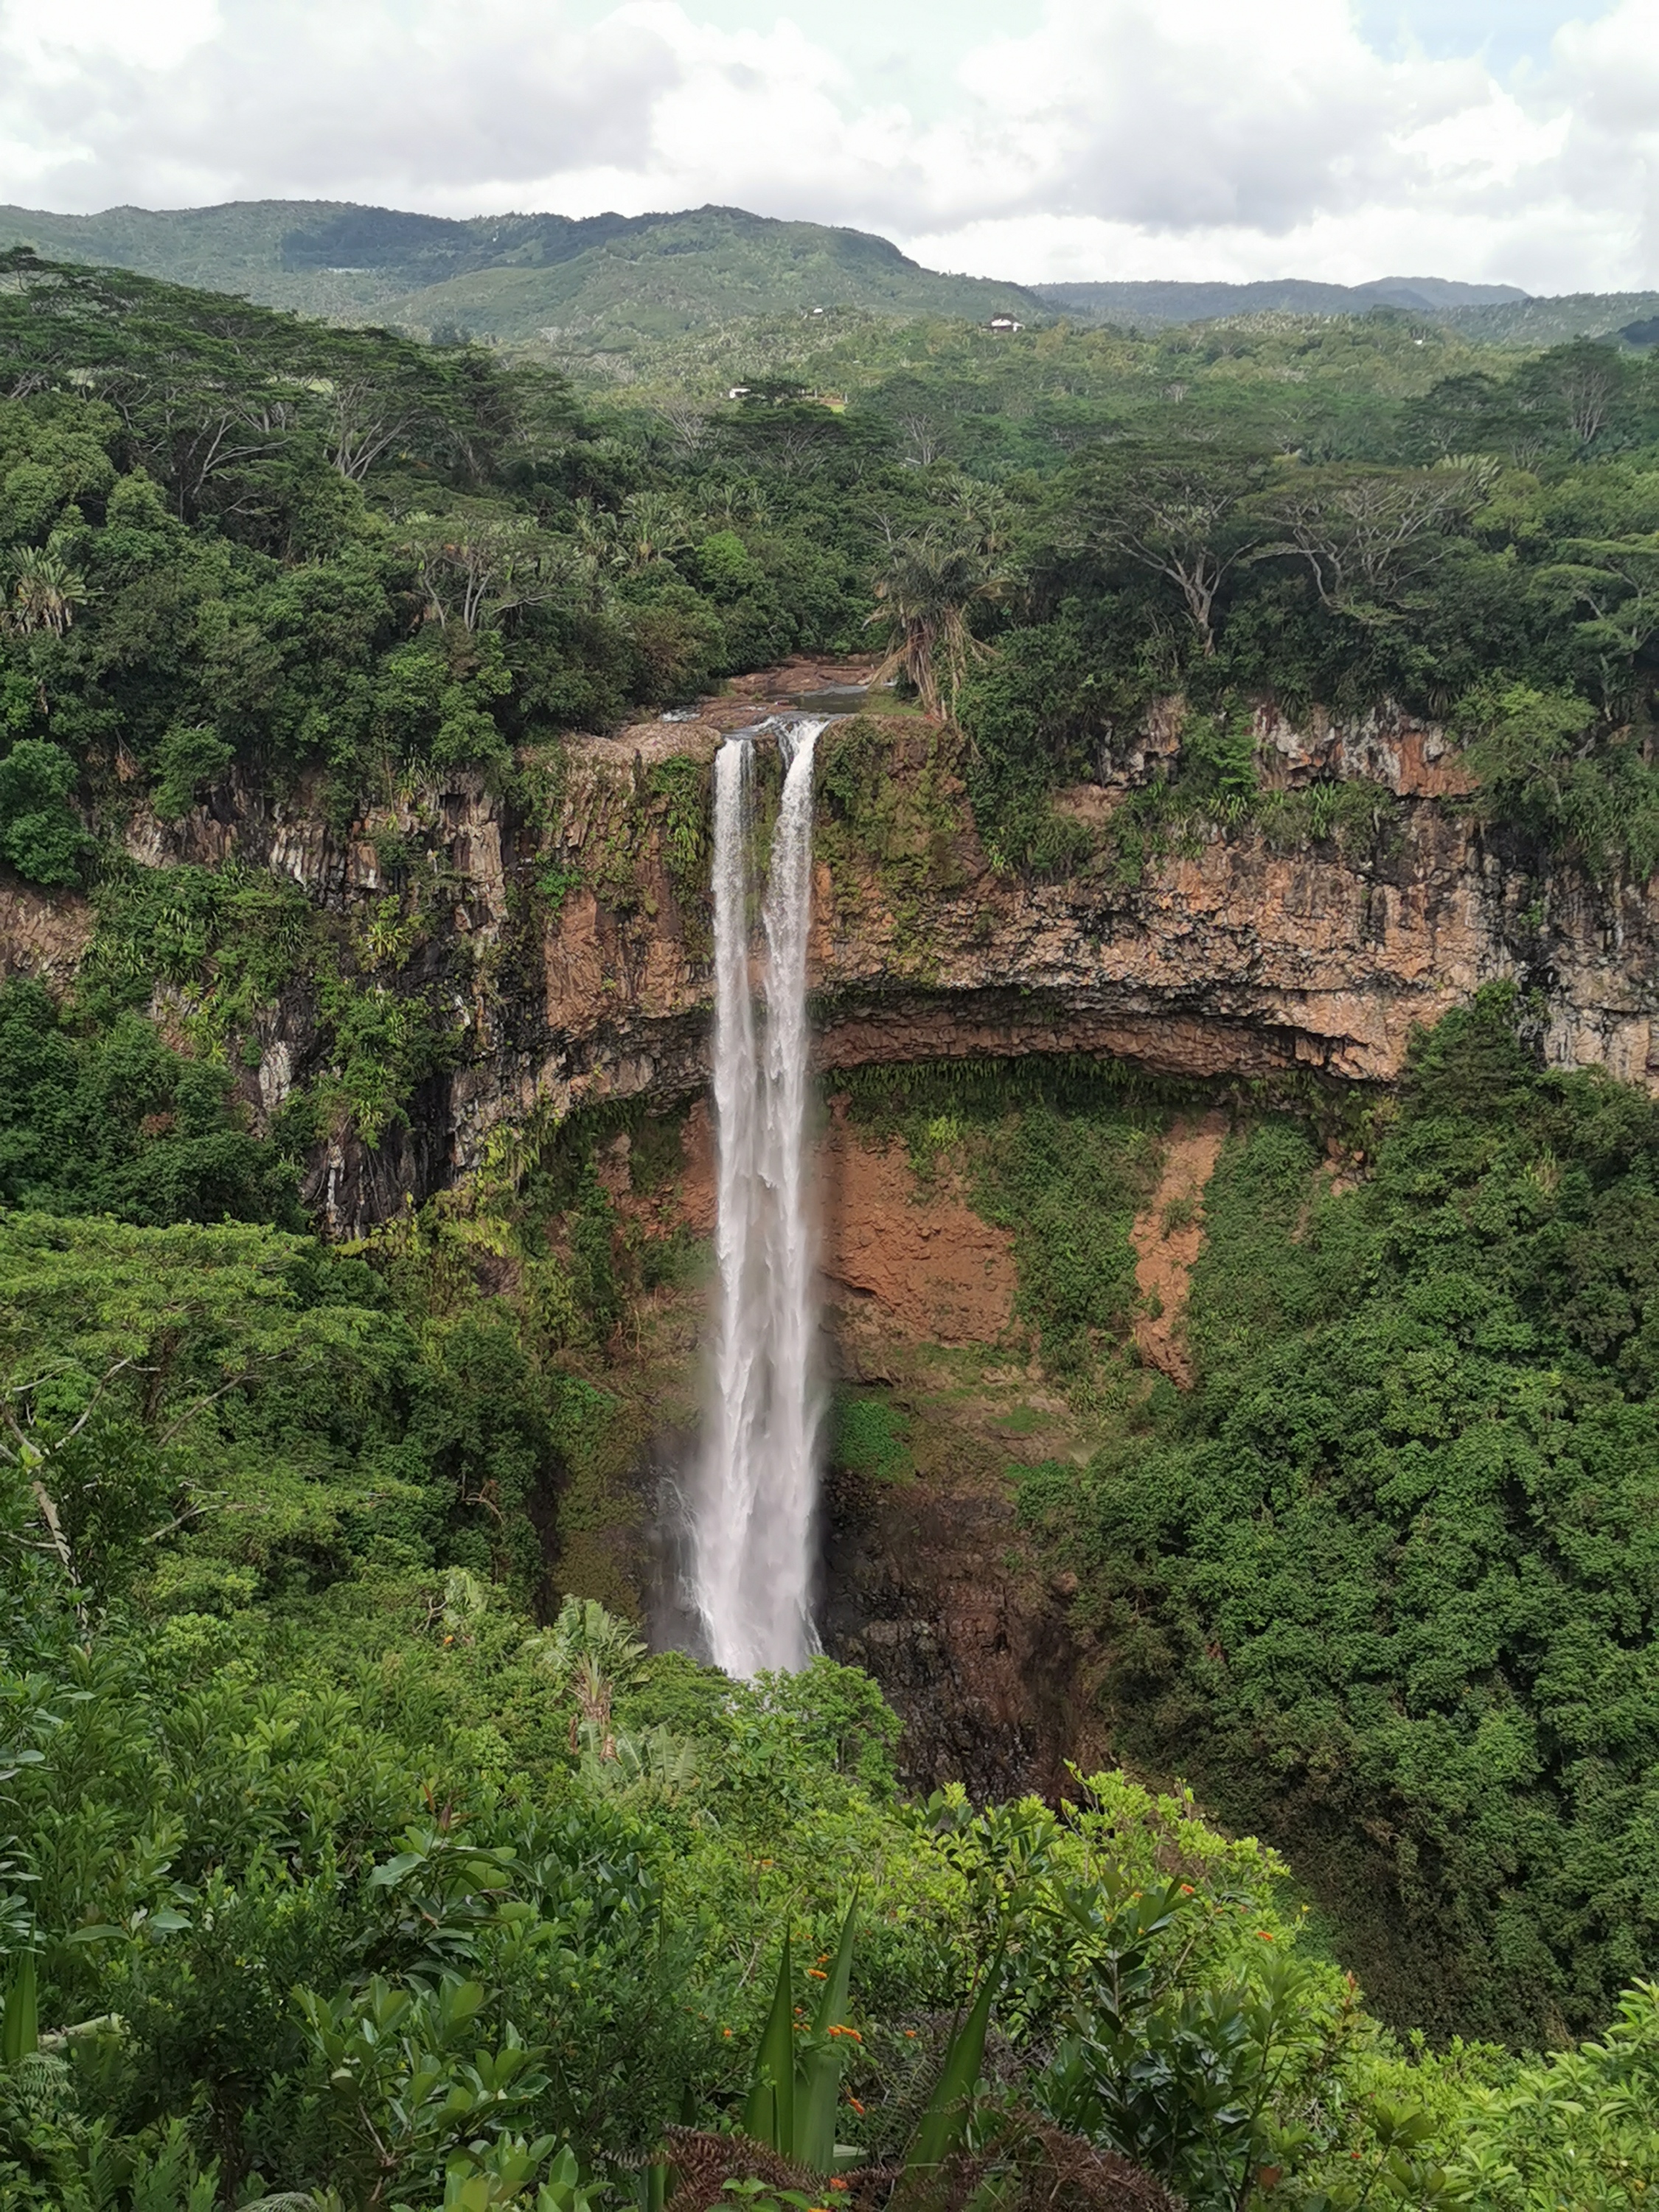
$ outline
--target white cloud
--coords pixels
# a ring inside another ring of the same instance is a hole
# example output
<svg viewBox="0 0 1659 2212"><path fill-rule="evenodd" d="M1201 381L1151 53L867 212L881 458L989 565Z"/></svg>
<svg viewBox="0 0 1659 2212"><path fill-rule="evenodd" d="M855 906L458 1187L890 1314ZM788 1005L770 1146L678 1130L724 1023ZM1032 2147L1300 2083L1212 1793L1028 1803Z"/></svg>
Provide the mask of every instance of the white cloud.
<svg viewBox="0 0 1659 2212"><path fill-rule="evenodd" d="M0 15L17 51L44 76L71 78L85 58L103 54L152 71L173 68L195 47L212 39L221 27L216 0L173 0L163 6L133 4L133 0L16 0Z"/></svg>
<svg viewBox="0 0 1659 2212"><path fill-rule="evenodd" d="M1559 31L1547 59L1500 82L1483 59L1376 51L1346 0L1050 0L1024 33L987 40L968 52L922 123L863 76L805 13L737 30L702 20L697 0L635 0L580 20L558 0L0 0L0 198L77 209L263 197L349 198L461 214L514 206L633 212L710 200L880 229L934 264L1019 276L1300 274L1346 280L1395 272L1501 278L1548 290L1659 283L1659 6L1626 0Z"/></svg>
<svg viewBox="0 0 1659 2212"><path fill-rule="evenodd" d="M264 196L384 198L428 208L448 196L473 208L480 186L508 186L612 160L626 168L639 145L641 124L678 74L675 58L652 27L625 10L586 32L568 31L538 0L484 0L472 11L422 0L220 0L216 33L168 59L135 58L136 31L118 44L100 35L106 10L87 5L55 36L43 6L0 13L0 162L21 152L29 173L51 181L63 207L88 210L124 199L150 204ZM132 16L172 39L175 9L137 0Z"/></svg>

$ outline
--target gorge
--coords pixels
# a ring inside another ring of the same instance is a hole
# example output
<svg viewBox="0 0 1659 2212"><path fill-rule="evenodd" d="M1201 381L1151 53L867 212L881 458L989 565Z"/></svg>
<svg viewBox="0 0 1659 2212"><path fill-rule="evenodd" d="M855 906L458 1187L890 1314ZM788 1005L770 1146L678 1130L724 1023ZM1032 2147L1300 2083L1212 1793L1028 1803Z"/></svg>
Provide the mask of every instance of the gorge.
<svg viewBox="0 0 1659 2212"><path fill-rule="evenodd" d="M845 661L764 671L683 716L523 757L514 781L453 771L339 827L307 794L230 775L174 823L137 805L125 823L136 886L228 883L270 933L305 932L253 1013L233 1080L254 1124L276 1128L340 1050L335 962L356 969L383 1036L441 1018L444 1039L376 1131L338 1117L315 1133L301 1188L343 1254L373 1254L445 1311L495 1310L553 1346L554 1470L500 1526L542 1584L637 1617L675 1615L665 1640L711 1651L740 1676L825 1652L868 1672L904 1723L896 1771L916 1796L963 1783L975 1801L1066 1794L1073 1771L1125 1760L1281 1846L1385 2016L1449 2030L1489 2021L1491 1934L1467 1922L1480 1820L1407 1795L1413 1738L1389 1783L1358 1787L1346 1748L1373 1693L1362 1678L1330 1749L1323 1707L1284 1714L1254 1688L1279 1634L1263 1565L1216 1625L1148 1566L1261 1539L1249 1434L1221 1445L1241 1356L1267 1361L1248 1390L1314 1390L1353 1338L1304 1359L1294 1315L1333 1313L1375 1268L1341 1257L1349 1207L1395 1205L1400 1100L1418 1097L1419 1036L1505 989L1544 1068L1601 1070L1655 1095L1656 909L1652 888L1596 883L1480 817L1445 733L1395 711L1295 727L1263 700L1253 731L1263 800L1244 820L1192 819L1138 854L1116 830L1182 738L1183 707L1164 701L1054 802L1090 838L1077 865L1048 880L998 866L967 799L963 740L950 725L865 708L819 725L791 702L869 668ZM15 885L6 893L9 959L61 988L120 957L120 908ZM1425 1355L1407 1343L1282 1419L1285 1436L1329 1422L1328 1464L1392 1420L1388 1392ZM1311 1648L1339 1654L1352 1592L1391 1588L1432 1527L1402 1511L1344 1577L1298 1567L1297 1588L1329 1588ZM1522 1114L1518 1188L1554 1188L1583 1143L1542 1091ZM164 1035L209 1036L234 939L152 999ZM1489 1692L1480 1640L1441 1664L1455 1716ZM1176 1517L1154 1548L1120 1518L1142 1492ZM817 1188L824 1327L812 1328L806 1194ZM1444 1640L1466 1597L1401 1632ZM1376 1310L1407 1316L1433 1285L1402 1285ZM664 1544L665 1510L691 1515L690 1543ZM1334 827L1297 800L1346 793ZM770 845L758 935L752 853ZM1186 1450L1220 1454L1185 1492ZM1450 1803L1497 1803L1449 1775ZM1479 1431L1479 1397L1444 1431ZM1413 1722L1443 1746L1446 1714Z"/></svg>
<svg viewBox="0 0 1659 2212"><path fill-rule="evenodd" d="M1596 1066L1659 1091L1659 914L1650 886L1600 889L1472 814L1444 734L1395 712L1295 729L1266 702L1255 717L1263 784L1293 793L1316 777L1374 793L1376 818L1327 837L1198 823L1131 874L1109 846L1111 817L1179 744L1181 708L1171 701L1115 744L1097 783L1062 792L1060 803L1100 831L1100 856L1063 880L1032 882L1000 871L987 855L965 799L956 733L904 715L848 715L796 751L790 787L802 807L818 794L809 932L791 935L806 884L777 874L767 921L774 969L805 960L816 1078L832 1100L853 1071L1097 1055L1183 1097L1238 1122L1279 1101L1322 1114L1338 1146L1361 1101L1398 1080L1412 1030L1505 977L1523 991L1550 1063ZM303 1194L346 1239L437 1195L491 1187L556 1126L645 1111L670 1117L672 1202L631 1196L627 1160L600 1170L647 1252L672 1233L709 1234L718 1212L707 1121L686 1111L714 1075L733 1139L719 1185L768 1152L774 1185L796 1177L800 1068L766 1056L801 1046L774 1007L762 1036L745 1033L737 806L745 760L763 823L780 808L780 753L725 735L800 692L866 672L855 661L765 671L686 719L571 743L550 799L530 809L476 772L458 773L339 831L306 803L232 776L176 824L135 811L126 842L144 866L247 866L295 884L344 939L388 896L387 839L414 853L419 945L376 984L393 999L447 1007L447 1059L372 1146L348 1131L324 1137L312 1155ZM1097 1731L1069 1605L1030 1566L985 1438L956 1437L931 1483L831 1501L829 1645L869 1663L910 1723L909 1771L931 1785L963 1774L981 1791L1048 1786ZM919 1188L910 1167L836 1115L827 1136L825 1261L837 1333L828 1358L850 1381L913 1372L919 1346L996 1342L1015 1324L1012 1243L963 1203ZM652 1503L628 1472L659 1428L690 1434L701 1371L690 1323L667 1368L641 1369L602 1503L581 1507L603 1525L566 1540L608 1599L639 1604ZM255 1119L274 1116L328 1044L313 982L296 973L258 1017L258 1063L236 1079ZM14 887L4 938L13 965L67 981L89 938L84 903ZM812 1347L721 1336L723 1454L758 1449L768 1359L805 1374ZM780 1613L752 1650L717 1631L715 1646L743 1669L800 1652L805 1563L774 1571ZM727 1315L744 1310L746 1270L781 1213L719 1252ZM751 1477L740 1474L721 1550L739 1556ZM736 1046L723 1083L710 1062L714 998ZM710 1624L730 1606L705 1564L697 1606ZM1041 1415L1032 1433L1071 1452L1067 1420ZM799 1331L799 1279L769 1328ZM811 1413L797 1413L791 1466L810 1456ZM188 1016L189 1000L162 994L162 1021ZM774 854L801 857L783 815ZM1050 1387L1032 1378L1001 1394L1012 1403Z"/></svg>

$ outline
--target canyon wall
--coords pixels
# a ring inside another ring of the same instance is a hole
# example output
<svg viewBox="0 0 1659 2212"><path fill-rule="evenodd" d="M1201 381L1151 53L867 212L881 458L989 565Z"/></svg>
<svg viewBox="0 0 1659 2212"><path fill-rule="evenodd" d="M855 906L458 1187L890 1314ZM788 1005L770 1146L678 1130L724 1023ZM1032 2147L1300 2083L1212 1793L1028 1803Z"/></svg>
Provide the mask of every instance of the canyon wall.
<svg viewBox="0 0 1659 2212"><path fill-rule="evenodd" d="M1374 830L1291 843L1255 821L1194 827L1129 876L1110 844L1065 882L1032 883L991 866L957 776L961 741L915 717L857 717L825 735L811 970L820 1062L826 1069L945 1055L1063 1052L1114 1054L1173 1076L1249 1078L1301 1067L1335 1078L1386 1082L1401 1071L1410 1031L1493 978L1513 977L1534 995L1547 1057L1563 1066L1599 1065L1659 1092L1659 884L1595 887L1571 869L1544 870L1512 835L1483 827L1460 799L1458 763L1440 735L1390 715L1294 731L1266 708L1256 718L1264 782L1292 788L1317 776L1374 786L1382 803ZM563 759L500 781L468 770L333 830L303 786L283 798L237 779L175 825L138 813L126 830L136 859L217 863L233 855L294 880L345 927L399 886L422 918L415 952L374 988L422 993L448 1030L447 1066L410 1102L408 1127L371 1151L343 1130L319 1151L307 1194L345 1234L462 1177L484 1158L493 1133L608 1096L687 1093L705 1081L711 1001L704 844L707 763L742 704L724 702L703 718L571 742ZM260 1019L244 1091L255 1116L266 1116L319 1060L319 1023L309 979L298 974ZM13 884L0 897L9 964L64 975L86 932L75 900L37 898ZM1105 781L1061 793L1060 808L1103 824L1178 743L1178 716L1166 712L1123 746ZM390 836L414 860L395 881L383 858Z"/></svg>

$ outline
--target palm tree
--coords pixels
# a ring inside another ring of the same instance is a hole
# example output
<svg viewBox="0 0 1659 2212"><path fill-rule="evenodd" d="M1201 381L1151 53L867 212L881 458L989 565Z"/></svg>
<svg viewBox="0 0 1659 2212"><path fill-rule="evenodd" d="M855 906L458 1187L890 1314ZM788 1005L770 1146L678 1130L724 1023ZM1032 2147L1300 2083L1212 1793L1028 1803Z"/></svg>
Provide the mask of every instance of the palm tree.
<svg viewBox="0 0 1659 2212"><path fill-rule="evenodd" d="M46 629L61 637L72 624L76 607L85 605L90 595L84 580L53 551L26 545L13 548L7 557L13 573L9 618L13 627L25 632Z"/></svg>
<svg viewBox="0 0 1659 2212"><path fill-rule="evenodd" d="M886 563L874 586L878 605L867 622L886 627L889 652L872 679L872 688L902 672L914 685L927 714L941 714L946 693L953 713L962 681L970 665L991 658L991 648L972 634L969 617L975 605L1002 599L1016 581L1013 572L982 532L969 537L958 527L933 524L919 533L889 537Z"/></svg>
<svg viewBox="0 0 1659 2212"><path fill-rule="evenodd" d="M596 1600L567 1596L553 1626L531 1640L526 1648L558 1681L574 1690L576 1709L570 1718L570 1749L579 1750L584 1733L600 1763L617 1759L617 1741L612 1717L612 1694L635 1680L647 1648L633 1635L629 1624L608 1613Z"/></svg>
<svg viewBox="0 0 1659 2212"><path fill-rule="evenodd" d="M645 490L624 501L619 532L621 557L634 572L685 549L690 541L687 518L673 500L665 494Z"/></svg>

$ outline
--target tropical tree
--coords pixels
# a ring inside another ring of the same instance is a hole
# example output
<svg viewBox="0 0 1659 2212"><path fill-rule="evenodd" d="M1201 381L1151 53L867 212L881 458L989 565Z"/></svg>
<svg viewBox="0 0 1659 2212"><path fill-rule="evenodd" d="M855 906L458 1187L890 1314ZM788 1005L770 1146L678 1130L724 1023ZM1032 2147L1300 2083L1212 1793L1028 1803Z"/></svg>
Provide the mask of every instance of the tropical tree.
<svg viewBox="0 0 1659 2212"><path fill-rule="evenodd" d="M90 596L86 582L54 550L25 545L13 548L6 557L12 570L12 582L6 618L11 627L24 633L45 630L60 637L72 626L76 609L87 603Z"/></svg>
<svg viewBox="0 0 1659 2212"><path fill-rule="evenodd" d="M415 558L430 619L446 625L454 622L469 633L491 628L517 609L564 599L580 580L584 568L583 554L569 542L546 536L528 519L482 515L434 516L418 513L407 517L404 550Z"/></svg>
<svg viewBox="0 0 1659 2212"><path fill-rule="evenodd" d="M1194 447L1189 453L1152 456L1142 453L1112 458L1097 467L1083 488L1086 540L1099 550L1146 568L1175 586L1206 657L1215 653L1216 599L1229 573L1254 548L1258 532L1249 519L1245 502L1260 489L1265 464L1255 457Z"/></svg>
<svg viewBox="0 0 1659 2212"><path fill-rule="evenodd" d="M975 606L1005 599L1017 580L1003 554L989 549L984 533L968 534L960 518L904 535L889 534L886 557L874 588L878 604L867 623L886 629L890 647L872 682L879 685L901 672L913 684L927 714L941 714L946 696L953 713L961 684L970 665L991 659L991 648L972 633L969 618Z"/></svg>
<svg viewBox="0 0 1659 2212"><path fill-rule="evenodd" d="M1590 447L1603 430L1625 395L1632 374L1615 348L1595 339L1582 338L1543 354L1516 381L1529 396L1537 396L1562 416L1575 444L1582 453Z"/></svg>
<svg viewBox="0 0 1659 2212"><path fill-rule="evenodd" d="M685 550L691 541L690 526L684 510L670 495L656 491L644 491L628 497L618 512L587 503L579 511L576 526L578 542L591 561L621 572L635 573Z"/></svg>
<svg viewBox="0 0 1659 2212"><path fill-rule="evenodd" d="M1564 539L1556 549L1560 557L1541 570L1539 587L1556 609L1580 616L1575 625L1577 636L1592 658L1608 710L1627 692L1632 663L1644 653L1659 627L1659 531L1613 538Z"/></svg>
<svg viewBox="0 0 1659 2212"><path fill-rule="evenodd" d="M613 1695L635 1680L647 1648L634 1636L628 1624L606 1611L596 1600L567 1596L554 1625L526 1647L560 1685L572 1687L577 1705L570 1723L571 1749L579 1749L584 1733L601 1762L618 1759L618 1745L612 1717Z"/></svg>
<svg viewBox="0 0 1659 2212"><path fill-rule="evenodd" d="M1468 516L1492 486L1500 465L1490 457L1449 457L1435 468L1415 471L1346 466L1298 469L1254 505L1254 516L1277 535L1251 552L1253 561L1288 555L1305 563L1321 604L1330 611L1372 618L1431 561L1446 531Z"/></svg>

